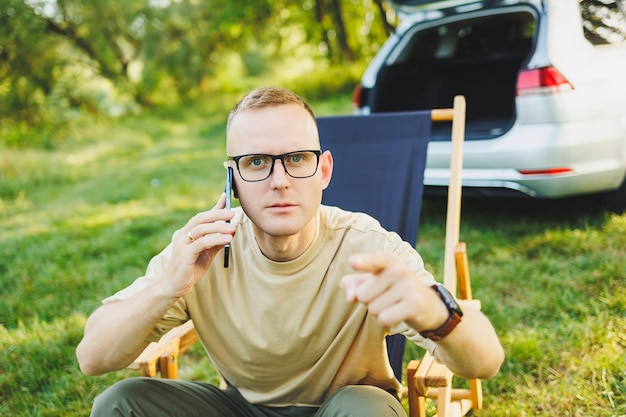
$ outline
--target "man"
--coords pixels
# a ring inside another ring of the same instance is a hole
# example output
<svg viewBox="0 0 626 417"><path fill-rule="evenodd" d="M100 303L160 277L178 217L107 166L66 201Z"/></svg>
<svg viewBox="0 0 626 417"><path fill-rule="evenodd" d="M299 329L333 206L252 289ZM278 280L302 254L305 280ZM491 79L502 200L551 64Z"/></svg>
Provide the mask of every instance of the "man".
<svg viewBox="0 0 626 417"><path fill-rule="evenodd" d="M503 351L491 324L481 312L467 308L461 320L447 308L417 252L394 233L387 232L371 217L321 205L322 193L331 180L333 161L329 151L321 151L315 119L310 107L291 91L275 88L256 89L241 100L229 115L227 126L227 166L234 169L234 181L241 208L226 211L224 194L211 210L197 214L176 232L167 248L150 261L145 276L107 300L87 321L84 337L76 352L83 373L95 375L127 367L151 341L156 341L170 329L192 318L202 343L229 387L224 390L199 382L142 378L131 378L118 382L95 399L92 415L157 416L396 416L405 414L394 392L400 388L388 363L383 337L389 333L402 333L437 356L457 374L468 377L488 378L496 374L503 360ZM221 261L225 244L231 246L231 266L225 269Z"/></svg>

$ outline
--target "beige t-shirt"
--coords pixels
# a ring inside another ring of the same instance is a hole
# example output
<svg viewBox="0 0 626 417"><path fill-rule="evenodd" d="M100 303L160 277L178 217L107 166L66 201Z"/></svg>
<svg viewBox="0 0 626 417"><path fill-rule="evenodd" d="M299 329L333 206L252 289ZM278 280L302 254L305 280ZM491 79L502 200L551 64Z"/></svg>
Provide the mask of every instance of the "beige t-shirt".
<svg viewBox="0 0 626 417"><path fill-rule="evenodd" d="M229 269L223 267L221 253L191 291L177 302L156 326L148 341L156 341L171 328L192 318L201 342L218 372L250 402L275 406L298 405L319 405L335 390L345 385L367 384L398 391L400 387L388 362L384 336L389 333L402 333L419 345L432 352L435 345L402 323L393 329L383 328L361 303L347 303L339 284L340 279L353 271L348 264L348 258L352 253L389 251L398 254L421 279L429 285L435 283L432 275L424 269L423 261L414 249L396 234L385 231L376 220L366 215L343 211L335 207L322 206L318 212L316 237L310 247L297 259L287 262L274 262L264 257L255 241L251 223L240 208L235 209L236 234L231 245L231 261ZM107 303L128 298L158 280L164 272L171 255L171 245L152 259L144 276L138 279L130 286L103 301Z"/></svg>

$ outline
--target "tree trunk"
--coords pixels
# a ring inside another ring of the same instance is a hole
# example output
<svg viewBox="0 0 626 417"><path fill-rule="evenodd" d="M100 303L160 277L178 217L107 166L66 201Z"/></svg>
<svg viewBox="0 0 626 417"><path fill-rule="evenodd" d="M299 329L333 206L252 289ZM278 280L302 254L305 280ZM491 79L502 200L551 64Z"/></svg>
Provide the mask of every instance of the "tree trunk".
<svg viewBox="0 0 626 417"><path fill-rule="evenodd" d="M345 59L349 62L354 62L354 53L349 44L347 33L342 13L341 0L330 0L330 4L331 14L336 32L338 45L340 49L341 53L339 61L343 61Z"/></svg>
<svg viewBox="0 0 626 417"><path fill-rule="evenodd" d="M385 33L388 37L395 29L395 25L392 24L388 19L386 10L382 0L374 0L374 3L377 5Z"/></svg>
<svg viewBox="0 0 626 417"><path fill-rule="evenodd" d="M325 24L326 11L325 7L324 0L315 0L315 16L321 30L323 40L326 45L327 49L327 57L332 63L333 59L333 47L328 36L328 31Z"/></svg>

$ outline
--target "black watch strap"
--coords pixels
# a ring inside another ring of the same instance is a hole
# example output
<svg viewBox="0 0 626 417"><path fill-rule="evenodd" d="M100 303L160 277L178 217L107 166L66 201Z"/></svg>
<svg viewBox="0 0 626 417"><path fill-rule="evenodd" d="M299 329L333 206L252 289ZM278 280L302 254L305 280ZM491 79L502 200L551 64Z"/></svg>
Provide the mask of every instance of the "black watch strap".
<svg viewBox="0 0 626 417"><path fill-rule="evenodd" d="M435 284L430 287L436 291L448 310L449 314L448 318L442 325L435 329L421 332L419 333L424 337L436 341L440 340L444 337L451 333L462 320L463 313L460 307L454 298L444 286L439 284Z"/></svg>

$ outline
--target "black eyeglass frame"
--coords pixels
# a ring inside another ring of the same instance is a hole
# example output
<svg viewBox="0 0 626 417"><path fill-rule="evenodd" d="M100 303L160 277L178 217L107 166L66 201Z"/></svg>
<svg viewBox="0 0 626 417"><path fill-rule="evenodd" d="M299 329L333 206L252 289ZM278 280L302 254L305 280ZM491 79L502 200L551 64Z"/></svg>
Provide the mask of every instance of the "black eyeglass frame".
<svg viewBox="0 0 626 417"><path fill-rule="evenodd" d="M247 182L257 182L264 181L272 175L276 160L281 160L283 168L288 175L293 178L309 178L315 175L319 166L319 161L322 151L320 150L299 150L277 155L254 153L235 156L229 156L227 160L234 160L240 177ZM271 162L270 169L267 176L261 179L253 180L246 180L239 169L239 160L242 158L251 156L267 157L271 158ZM305 176L295 176L290 173L285 163L285 158L294 154L302 153L305 152L310 152L316 155L316 160L315 169L312 174Z"/></svg>

